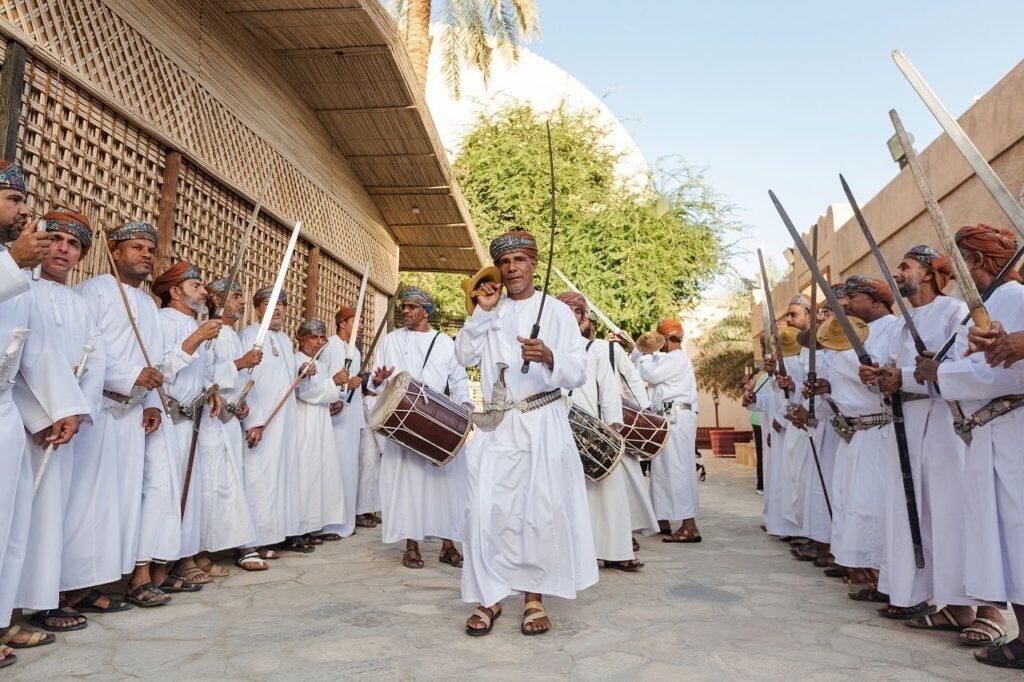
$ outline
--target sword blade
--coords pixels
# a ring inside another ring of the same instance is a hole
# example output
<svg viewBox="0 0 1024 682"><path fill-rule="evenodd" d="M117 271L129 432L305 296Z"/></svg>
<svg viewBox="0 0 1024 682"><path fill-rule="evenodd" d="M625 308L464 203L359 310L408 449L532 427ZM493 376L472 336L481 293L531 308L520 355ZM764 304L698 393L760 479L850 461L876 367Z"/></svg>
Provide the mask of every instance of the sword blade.
<svg viewBox="0 0 1024 682"><path fill-rule="evenodd" d="M762 249L758 247L757 252L759 263L762 282L762 287L765 294L765 304L771 328L765 330L766 335L770 331L775 347L778 371L781 376L787 376L781 344L781 339L779 333L768 279Z"/></svg>
<svg viewBox="0 0 1024 682"><path fill-rule="evenodd" d="M885 261L857 202L844 176L840 173L839 178L848 201L854 213L855 218L886 281L892 292L903 317L906 326L913 340L918 354L924 354L927 349L917 330L903 297L899 293L899 289Z"/></svg>
<svg viewBox="0 0 1024 682"><path fill-rule="evenodd" d="M224 305L237 279L251 235L253 231L261 209L263 201L270 184L270 178L268 177L261 189L258 198L246 227L237 253L229 271L225 296L211 317L211 319L220 319L223 314Z"/></svg>
<svg viewBox="0 0 1024 682"><path fill-rule="evenodd" d="M860 362L866 365L872 365L872 359L857 336L851 323L845 314L829 284L825 279L804 242L781 203L773 191L769 189L769 195L779 215L790 234L795 245L807 264L812 276L817 279L819 286L829 303L835 316L856 353Z"/></svg>
<svg viewBox="0 0 1024 682"><path fill-rule="evenodd" d="M263 343L269 328L274 311L282 290L290 263L302 225L302 221L297 221L290 238L269 299L267 308L262 320L255 340L254 347L262 349Z"/></svg>
<svg viewBox="0 0 1024 682"><path fill-rule="evenodd" d="M355 316L349 342L347 345L345 363L347 369L351 364L360 327L361 321L371 264L370 260L367 260L365 266L358 294Z"/></svg>
<svg viewBox="0 0 1024 682"><path fill-rule="evenodd" d="M590 309L611 331L617 334L622 334L622 329L611 320L593 301L588 298L587 302ZM578 287L557 267L553 265L552 270L566 285L572 291L579 294L584 295Z"/></svg>
<svg viewBox="0 0 1024 682"><path fill-rule="evenodd" d="M895 50L892 55L895 63L943 129L947 135L974 171L978 178L990 193L1020 235L1024 238L1024 209L1008 189L958 123L949 113L916 68L902 52Z"/></svg>

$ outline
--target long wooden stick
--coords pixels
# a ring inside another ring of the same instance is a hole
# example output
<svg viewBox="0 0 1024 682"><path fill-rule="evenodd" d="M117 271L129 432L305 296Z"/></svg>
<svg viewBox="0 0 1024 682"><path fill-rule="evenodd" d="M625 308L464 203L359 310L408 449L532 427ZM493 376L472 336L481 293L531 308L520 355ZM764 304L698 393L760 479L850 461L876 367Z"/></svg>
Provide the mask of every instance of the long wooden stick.
<svg viewBox="0 0 1024 682"><path fill-rule="evenodd" d="M106 254L111 273L114 278L134 334L148 369L155 369L151 361L135 319L131 311L130 304L117 271L116 264L113 258L111 250L104 245L101 245ZM165 414L170 416L170 409L168 401L163 391L162 386L156 386L156 390L161 401Z"/></svg>
<svg viewBox="0 0 1024 682"><path fill-rule="evenodd" d="M265 430L274 418L282 408L285 403L301 382L308 374L309 370L326 347L325 343L314 355L309 362L305 363L297 377L293 382L290 387L277 404L262 426Z"/></svg>

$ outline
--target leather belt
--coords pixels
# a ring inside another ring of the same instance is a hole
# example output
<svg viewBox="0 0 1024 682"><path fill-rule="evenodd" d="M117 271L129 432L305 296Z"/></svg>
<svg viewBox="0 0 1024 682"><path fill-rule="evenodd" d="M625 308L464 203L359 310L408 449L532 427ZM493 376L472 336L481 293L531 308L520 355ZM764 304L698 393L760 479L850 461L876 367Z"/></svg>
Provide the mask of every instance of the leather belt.
<svg viewBox="0 0 1024 682"><path fill-rule="evenodd" d="M1012 394L993 399L965 420L964 430L968 433L974 429L979 428L996 419L1015 410L1024 404L1024 394Z"/></svg>
<svg viewBox="0 0 1024 682"><path fill-rule="evenodd" d="M845 416L831 397L826 396L825 399L834 412L831 422L837 434L847 443L851 442L855 432L881 427L894 421L890 413L879 413L849 417Z"/></svg>
<svg viewBox="0 0 1024 682"><path fill-rule="evenodd" d="M132 397L108 390L103 390L103 396L119 404L126 405L132 404Z"/></svg>
<svg viewBox="0 0 1024 682"><path fill-rule="evenodd" d="M918 393L912 393L901 391L899 393L902 402L905 403L919 400L930 399L929 395Z"/></svg>
<svg viewBox="0 0 1024 682"><path fill-rule="evenodd" d="M693 407L692 403L672 401L665 401L662 406L661 415L666 416L670 413L678 411L691 411Z"/></svg>

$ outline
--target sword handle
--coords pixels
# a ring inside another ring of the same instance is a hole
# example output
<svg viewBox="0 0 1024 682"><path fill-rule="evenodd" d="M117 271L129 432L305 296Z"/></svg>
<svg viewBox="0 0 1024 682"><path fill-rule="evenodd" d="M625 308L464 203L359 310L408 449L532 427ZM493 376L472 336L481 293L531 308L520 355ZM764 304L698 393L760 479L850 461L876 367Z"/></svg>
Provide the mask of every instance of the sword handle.
<svg viewBox="0 0 1024 682"><path fill-rule="evenodd" d="M540 329L539 323L535 323L532 328L530 339L534 339L538 338ZM524 361L521 369L521 373L525 375L529 372L530 361Z"/></svg>
<svg viewBox="0 0 1024 682"><path fill-rule="evenodd" d="M982 306L974 309L970 311L970 315L975 325L983 331L987 331L991 326L991 321L986 308Z"/></svg>

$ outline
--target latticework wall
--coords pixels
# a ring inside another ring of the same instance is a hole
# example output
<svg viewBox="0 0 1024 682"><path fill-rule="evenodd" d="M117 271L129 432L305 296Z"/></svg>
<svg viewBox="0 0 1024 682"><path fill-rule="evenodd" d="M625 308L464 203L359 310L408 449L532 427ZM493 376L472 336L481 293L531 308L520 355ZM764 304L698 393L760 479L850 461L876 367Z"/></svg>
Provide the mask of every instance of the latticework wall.
<svg viewBox="0 0 1024 682"><path fill-rule="evenodd" d="M157 223L167 150L153 138L34 58L27 60L16 158L25 172L30 204L37 214L62 205L87 213L97 231L134 219ZM188 160L182 161L178 177L171 261L186 259L196 264L208 280L226 276L254 205ZM273 284L291 229L261 212L255 228L240 279L248 298L258 288ZM319 291L315 311L332 329L334 314L340 305L354 305L360 276L323 252L319 260ZM310 242L299 239L285 283L289 299L285 330L292 334L301 321L309 276ZM101 249L94 249L73 274L71 284L109 270ZM368 295L367 303L368 337L374 329L373 297ZM251 305L245 322L255 320Z"/></svg>

